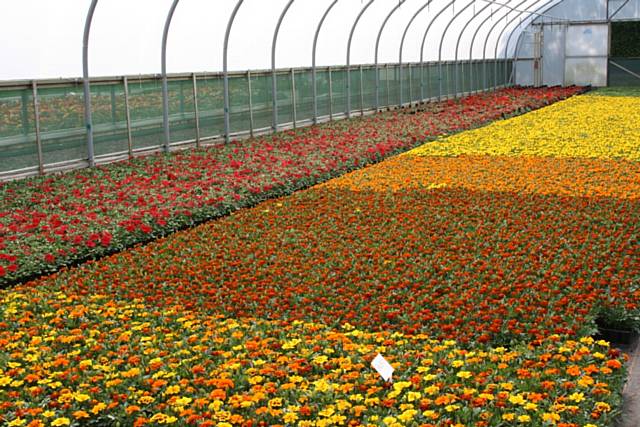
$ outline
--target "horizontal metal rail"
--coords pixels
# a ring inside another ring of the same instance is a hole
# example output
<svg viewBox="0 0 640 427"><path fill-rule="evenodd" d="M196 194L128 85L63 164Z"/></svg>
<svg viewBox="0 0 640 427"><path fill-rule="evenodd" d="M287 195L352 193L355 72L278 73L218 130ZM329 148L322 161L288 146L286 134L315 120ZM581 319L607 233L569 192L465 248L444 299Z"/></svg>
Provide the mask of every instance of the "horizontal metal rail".
<svg viewBox="0 0 640 427"><path fill-rule="evenodd" d="M0 116L0 181L90 166L88 158L77 158L85 153L80 149L85 144L86 132L82 118L83 114L82 79L50 79L46 80L0 82L0 107L10 113ZM97 151L94 158L96 164L103 164L163 150L164 134L163 100L161 86L162 76L157 73L144 76L104 77L90 79L94 137ZM173 139L169 145L170 151L224 141L224 106L222 89L223 73L182 73L167 75L169 99L172 111L167 117ZM236 125L228 134L237 139L271 132L271 95L270 88L271 70L255 71L229 72L231 106L230 119ZM346 96L342 83L347 71L346 65L316 68L320 84L316 99L320 107L318 123L347 117L349 113L372 114L377 110L372 106L361 105L351 112L342 109ZM311 80L312 67L275 70L278 76L295 76L295 85L283 89L280 100L281 107L295 109L295 124L292 117L283 117L278 126L281 130L313 124ZM388 94L398 90L400 83L391 72L380 75L381 87L386 88L387 95L380 98L381 107L392 109L408 106ZM375 64L352 65L349 69L371 75L375 70ZM437 61L421 63L403 63L409 70L437 66ZM398 69L399 63L378 64L381 69ZM353 87L353 95L357 96L363 89ZM435 99L412 95L424 102ZM442 61L444 65L461 64L455 61ZM234 84L240 77L244 81L239 85ZM242 103L234 103L233 99L243 99ZM35 99L38 107L34 112Z"/></svg>

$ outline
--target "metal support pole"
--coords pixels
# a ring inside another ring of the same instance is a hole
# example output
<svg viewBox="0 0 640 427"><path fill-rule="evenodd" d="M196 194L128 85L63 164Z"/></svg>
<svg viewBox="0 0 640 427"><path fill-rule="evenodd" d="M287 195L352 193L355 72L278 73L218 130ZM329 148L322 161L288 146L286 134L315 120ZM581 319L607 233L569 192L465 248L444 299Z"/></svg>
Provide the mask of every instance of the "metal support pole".
<svg viewBox="0 0 640 427"><path fill-rule="evenodd" d="M90 30L93 17L98 0L92 0L86 19L85 24L83 38L83 83L84 105L84 117L87 141L88 161L90 167L95 166L94 151L93 128L92 120L91 101L88 60L88 50Z"/></svg>
<svg viewBox="0 0 640 427"><path fill-rule="evenodd" d="M488 83L486 71L486 58L487 60L486 52L489 39L494 29L499 25L502 20L502 16L501 18L496 20L496 21L493 25L489 30L485 39L483 49L483 59L484 63L483 67L484 75L484 85L486 89L488 87ZM517 9L529 0L523 0L513 8ZM512 1L508 0L510 1L504 5L505 6ZM497 63L497 56L494 61ZM507 16L508 12L504 15ZM495 90L495 85L494 88Z"/></svg>
<svg viewBox="0 0 640 427"><path fill-rule="evenodd" d="M458 38L456 44L455 55L455 59L457 65L459 56L459 49L462 37L464 33L473 20L479 16L484 11L491 6L491 3L487 3L483 8L475 12L473 16L466 22L459 33ZM464 92L464 66L462 62L460 65L462 73L462 92ZM457 72L458 68L456 68L456 78L455 87L456 95L458 92L458 74ZM470 62L472 59L470 56ZM475 3L476 0L474 0L474 5Z"/></svg>
<svg viewBox="0 0 640 427"><path fill-rule="evenodd" d="M557 4L558 0L550 0L546 2L540 6L536 6L543 0L538 0L528 7L536 7L531 11L521 12L513 18L507 26L517 19L523 14L528 12L529 16L525 20L530 18L537 15L537 11L543 10L543 13L549 10L544 8L556 6L554 5ZM507 58L508 53L508 49L513 35L518 29L523 26L521 21L520 24L513 29L509 34L505 48L505 63Z"/></svg>
<svg viewBox="0 0 640 427"><path fill-rule="evenodd" d="M326 18L331 10L339 0L334 0L326 10L323 15L318 25L314 36L312 52L312 79L313 113L313 123L317 124L318 111L317 106L317 85L316 66L316 62L317 42L319 37L320 31Z"/></svg>
<svg viewBox="0 0 640 427"><path fill-rule="evenodd" d="M249 120L250 136L254 138L254 125L253 108L252 91L251 74L251 70L247 71L248 93L249 115Z"/></svg>
<svg viewBox="0 0 640 427"><path fill-rule="evenodd" d="M34 114L35 132L36 140L38 167L39 174L42 175L44 174L44 165L42 145L41 137L40 124L39 97L38 95L37 84L35 80L32 83L32 91Z"/></svg>
<svg viewBox="0 0 640 427"><path fill-rule="evenodd" d="M450 0L433 18L429 23L424 33L420 50L420 63L423 64L424 62L424 48L427 37L429 32L433 25L440 16L451 6L455 3L455 0ZM430 80L430 72L427 68L428 74L428 80Z"/></svg>
<svg viewBox="0 0 640 427"><path fill-rule="evenodd" d="M446 34L450 27L453 22L465 11L475 3L475 0L471 0L466 6L462 8L450 19L442 33L439 48L438 60L439 64L439 99L442 100L442 64L441 66L442 59L442 55L443 45ZM457 95L457 88L456 90L456 97Z"/></svg>
<svg viewBox="0 0 640 427"><path fill-rule="evenodd" d="M271 64L272 86L272 128L274 132L278 130L278 108L277 97L276 52L277 38L283 20L294 0L289 0L282 12L278 20L273 36L271 54Z"/></svg>
<svg viewBox="0 0 640 427"><path fill-rule="evenodd" d="M297 127L297 121L296 98L296 92L295 77L295 73L294 68L291 68L290 74L291 78L291 90L292 108L292 112L293 128L296 129Z"/></svg>
<svg viewBox="0 0 640 427"><path fill-rule="evenodd" d="M371 5L375 0L369 0L359 13L357 16L355 21L352 26L348 40L347 48L346 69L346 95L347 99L346 106L346 110L347 118L350 118L351 114L351 107L350 70L351 46L354 33L358 23L364 13Z"/></svg>
<svg viewBox="0 0 640 427"><path fill-rule="evenodd" d="M387 105L387 109L389 109L391 104L390 101L390 92L389 73L389 63L385 64L385 71L386 89Z"/></svg>
<svg viewBox="0 0 640 427"><path fill-rule="evenodd" d="M26 89L21 92L21 122L22 132L25 136L29 134L29 124L28 103L29 103L28 98L28 93Z"/></svg>
<svg viewBox="0 0 640 427"><path fill-rule="evenodd" d="M328 75L329 95L329 120L332 121L333 119L333 94L332 73L332 68L328 66Z"/></svg>
<svg viewBox="0 0 640 427"><path fill-rule="evenodd" d="M412 72L412 65L410 64L408 65L409 83L409 105L410 107L413 103L413 99L412 80L413 77ZM400 87L401 95L402 98L402 84ZM401 84L402 82L402 72L400 76L401 78Z"/></svg>
<svg viewBox="0 0 640 427"><path fill-rule="evenodd" d="M420 65L420 94L421 102L425 102L424 82L424 65L421 60Z"/></svg>
<svg viewBox="0 0 640 427"><path fill-rule="evenodd" d="M364 114L364 95L363 74L363 67L361 64L359 68L360 83L359 87L360 91L360 96L361 116L365 115Z"/></svg>
<svg viewBox="0 0 640 427"><path fill-rule="evenodd" d="M418 9L411 18L405 28L402 36L399 51L400 88L400 102L402 106L403 101L402 97L403 87L403 49L406 36L410 27L419 14L426 8L429 6L432 0L429 0Z"/></svg>
<svg viewBox="0 0 640 427"><path fill-rule="evenodd" d="M130 108L129 97L128 82L128 78L125 76L123 79L124 92L125 108L125 112L127 131L128 156L131 158L133 157L133 147L132 128Z"/></svg>
<svg viewBox="0 0 640 427"><path fill-rule="evenodd" d="M231 29L238 11L244 0L238 0L234 8L227 24L223 47L223 78L224 100L224 123L225 143L230 143L230 95L229 90L228 67L228 45Z"/></svg>
<svg viewBox="0 0 640 427"><path fill-rule="evenodd" d="M470 46L469 55L469 59L471 64L470 71L470 82L472 86L474 86L473 57L473 50L476 38L481 28L487 23L491 20L493 20L494 13L493 8L490 14L486 17L476 29L476 31L474 32ZM508 2L504 4L500 4L498 10L503 7L507 7L508 3L512 0L508 0ZM486 58L483 61L483 68L486 73ZM479 92L479 83L478 87L475 92Z"/></svg>
<svg viewBox="0 0 640 427"><path fill-rule="evenodd" d="M475 68L473 60L473 50L476 38L479 32L483 26L491 20L492 20L494 12L492 9L490 14L480 23L473 34L469 49L469 79L470 85L472 89L471 91L477 93L478 89L472 90L476 86L476 82L474 78L474 68ZM490 6L493 4L489 4Z"/></svg>
<svg viewBox="0 0 640 427"><path fill-rule="evenodd" d="M179 83L179 88L180 108L181 118L184 118L185 112L185 107L184 86L184 80L180 80Z"/></svg>
<svg viewBox="0 0 640 427"><path fill-rule="evenodd" d="M111 84L110 89L110 97L111 115L112 123L114 126L117 122L116 105L116 101L115 86Z"/></svg>
<svg viewBox="0 0 640 427"><path fill-rule="evenodd" d="M515 85L516 69L518 60L519 50L521 43L521 39L524 32L521 32L517 39L514 54L514 61L512 69L512 71L509 77L508 84L511 85L511 84Z"/></svg>
<svg viewBox="0 0 640 427"><path fill-rule="evenodd" d="M395 5L385 18L378 32L376 40L375 49L375 88L376 92L375 97L375 108L377 112L379 109L379 67L378 63L379 53L379 46L382 33L386 25L390 18L400 7L406 0L400 0L397 5Z"/></svg>
<svg viewBox="0 0 640 427"><path fill-rule="evenodd" d="M173 1L166 19L162 38L161 61L163 109L164 146L164 151L169 153L170 145L169 110L168 88L166 60L168 35L171 22L176 8L180 0L173 0Z"/></svg>
<svg viewBox="0 0 640 427"><path fill-rule="evenodd" d="M199 114L198 96L197 85L197 77L194 72L192 75L192 83L194 102L195 129L196 135L196 147L200 149L201 143L200 127Z"/></svg>

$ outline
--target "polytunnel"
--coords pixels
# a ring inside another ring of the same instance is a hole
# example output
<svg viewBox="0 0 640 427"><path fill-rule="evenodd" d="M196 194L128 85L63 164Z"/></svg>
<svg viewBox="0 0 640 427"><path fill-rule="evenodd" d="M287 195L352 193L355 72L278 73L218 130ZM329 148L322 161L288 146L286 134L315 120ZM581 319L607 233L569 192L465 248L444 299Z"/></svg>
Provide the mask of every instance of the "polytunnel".
<svg viewBox="0 0 640 427"><path fill-rule="evenodd" d="M106 77L94 72L92 64L110 60L94 50L93 27L115 3L102 0L83 1L83 30L75 34L83 44L76 57L82 60L82 76L59 78L0 81L0 178L7 179L105 163L157 151L166 151L214 143L323 122L416 105L514 85L593 85L638 84L640 80L640 55L611 45L619 32L639 32L640 0L295 0L261 2L257 0L232 0L215 2L215 28L200 15L204 3L193 0L170 0L153 3L153 24L148 16L128 17L126 21L148 26L148 37L158 40L157 51L142 50L138 53L157 57L159 66L150 72ZM172 57L195 58L209 71L172 68ZM124 22L100 23L102 36L126 32ZM183 22L181 44L174 43L176 21ZM204 42L199 34L216 30L216 36ZM202 48L192 49L194 41L200 40ZM128 29L140 34L140 26Z"/></svg>

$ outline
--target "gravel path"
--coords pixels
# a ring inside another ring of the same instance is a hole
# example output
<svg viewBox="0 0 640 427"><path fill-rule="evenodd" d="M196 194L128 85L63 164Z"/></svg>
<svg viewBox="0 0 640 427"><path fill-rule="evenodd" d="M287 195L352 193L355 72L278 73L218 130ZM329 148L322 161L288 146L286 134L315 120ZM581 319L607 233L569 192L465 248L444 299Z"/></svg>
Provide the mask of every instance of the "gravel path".
<svg viewBox="0 0 640 427"><path fill-rule="evenodd" d="M635 344L629 352L630 359L629 364L629 376L623 392L624 400L623 413L619 427L640 427L640 339L635 341Z"/></svg>

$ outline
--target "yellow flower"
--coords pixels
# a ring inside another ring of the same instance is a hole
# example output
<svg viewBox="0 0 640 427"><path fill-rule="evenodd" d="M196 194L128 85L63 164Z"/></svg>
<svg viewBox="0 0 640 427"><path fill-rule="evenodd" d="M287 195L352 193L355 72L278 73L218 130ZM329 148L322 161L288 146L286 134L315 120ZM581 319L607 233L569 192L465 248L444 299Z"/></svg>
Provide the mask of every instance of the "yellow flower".
<svg viewBox="0 0 640 427"><path fill-rule="evenodd" d="M253 376L248 379L248 382L253 385L261 383L264 379L264 377L257 375L259 376Z"/></svg>
<svg viewBox="0 0 640 427"><path fill-rule="evenodd" d="M323 379L319 379L319 380L314 381L315 390L321 392L326 392L330 389L330 385L327 381Z"/></svg>
<svg viewBox="0 0 640 427"><path fill-rule="evenodd" d="M173 416L169 416L165 414L161 413L156 413L151 417L150 421L153 423L164 424L169 424L177 422L177 418Z"/></svg>
<svg viewBox="0 0 640 427"><path fill-rule="evenodd" d="M417 414L417 410L411 409L404 411L402 414L398 415L398 419L403 422L407 423L414 419L414 418Z"/></svg>
<svg viewBox="0 0 640 427"><path fill-rule="evenodd" d="M7 424L8 427L21 426L25 424L26 424L26 420L25 420L21 418L16 418Z"/></svg>
<svg viewBox="0 0 640 427"><path fill-rule="evenodd" d="M445 408L446 411L449 412L454 412L460 409L460 405L454 404L452 405L447 405Z"/></svg>
<svg viewBox="0 0 640 427"><path fill-rule="evenodd" d="M607 412L611 411L611 407L608 403L604 402L596 402L595 406L597 411L600 412Z"/></svg>
<svg viewBox="0 0 640 427"><path fill-rule="evenodd" d="M459 378L467 379L472 377L472 373L468 371L461 371L456 374L456 376Z"/></svg>
<svg viewBox="0 0 640 427"><path fill-rule="evenodd" d="M503 121L497 121L488 126L465 132L437 141L426 144L408 152L404 156L448 156L471 155L561 157L577 157L590 158L640 160L640 152L638 148L640 140L640 97L598 97L578 96L555 104L546 108Z"/></svg>
<svg viewBox="0 0 640 427"><path fill-rule="evenodd" d="M74 399L78 402L83 402L90 399L90 396L86 394L78 393L74 395Z"/></svg>
<svg viewBox="0 0 640 427"><path fill-rule="evenodd" d="M270 400L269 400L268 404L269 408L274 409L281 408L283 405L283 399L281 398L274 398Z"/></svg>
<svg viewBox="0 0 640 427"><path fill-rule="evenodd" d="M178 406L180 407L185 406L191 403L193 399L188 397L183 397L176 399L174 403L174 406Z"/></svg>
<svg viewBox="0 0 640 427"><path fill-rule="evenodd" d="M531 417L528 415L521 415L517 417L518 421L518 422L523 423L527 423L531 421Z"/></svg>
<svg viewBox="0 0 640 427"><path fill-rule="evenodd" d="M512 413L507 413L502 415L502 419L506 421L511 421L515 420L516 415Z"/></svg>
<svg viewBox="0 0 640 427"><path fill-rule="evenodd" d="M425 388L424 391L427 395L434 395L438 393L440 389L437 385L433 385Z"/></svg>
<svg viewBox="0 0 640 427"><path fill-rule="evenodd" d="M578 403L584 400L584 393L578 392L572 394L567 398L571 401Z"/></svg>
<svg viewBox="0 0 640 427"><path fill-rule="evenodd" d="M48 411L44 411L42 415L47 418L51 418L55 416L55 412L54 411L46 410Z"/></svg>
<svg viewBox="0 0 640 427"><path fill-rule="evenodd" d="M408 402L413 402L420 399L422 396L422 394L418 392L409 391L406 395L406 398Z"/></svg>
<svg viewBox="0 0 640 427"><path fill-rule="evenodd" d="M108 406L104 403L100 402L93 406L93 407L91 410L91 412L95 415L96 415L107 407Z"/></svg>
<svg viewBox="0 0 640 427"><path fill-rule="evenodd" d="M74 418L79 419L89 418L91 416L85 411L80 410L73 412L73 414Z"/></svg>
<svg viewBox="0 0 640 427"><path fill-rule="evenodd" d="M538 406L537 404L531 402L527 402L524 406L525 410L536 410Z"/></svg>
<svg viewBox="0 0 640 427"><path fill-rule="evenodd" d="M321 355L315 357L312 362L315 364L320 365L322 365L327 362L328 358L326 355Z"/></svg>
<svg viewBox="0 0 640 427"><path fill-rule="evenodd" d="M296 413L292 412L288 412L284 415L283 420L286 423L293 423L298 420L298 417Z"/></svg>
<svg viewBox="0 0 640 427"><path fill-rule="evenodd" d="M397 421L398 420L394 417L390 416L383 418L383 422L388 426L389 426L396 423Z"/></svg>
<svg viewBox="0 0 640 427"><path fill-rule="evenodd" d="M61 417L54 420L51 424L53 427L66 426L70 425L70 419L65 417Z"/></svg>
<svg viewBox="0 0 640 427"><path fill-rule="evenodd" d="M552 422L554 423L560 420L561 418L559 414L555 413L544 413L542 416L542 420L548 422Z"/></svg>
<svg viewBox="0 0 640 427"><path fill-rule="evenodd" d="M509 402L515 405L522 405L526 404L527 401L526 400L522 395L515 395L510 397L509 398Z"/></svg>
<svg viewBox="0 0 640 427"><path fill-rule="evenodd" d="M149 404L153 403L155 400L155 398L151 396L143 396L139 398L137 402L140 404L146 405Z"/></svg>
<svg viewBox="0 0 640 427"><path fill-rule="evenodd" d="M173 385L166 388L165 394L170 395L178 394L179 393L181 389L180 386L176 385Z"/></svg>

